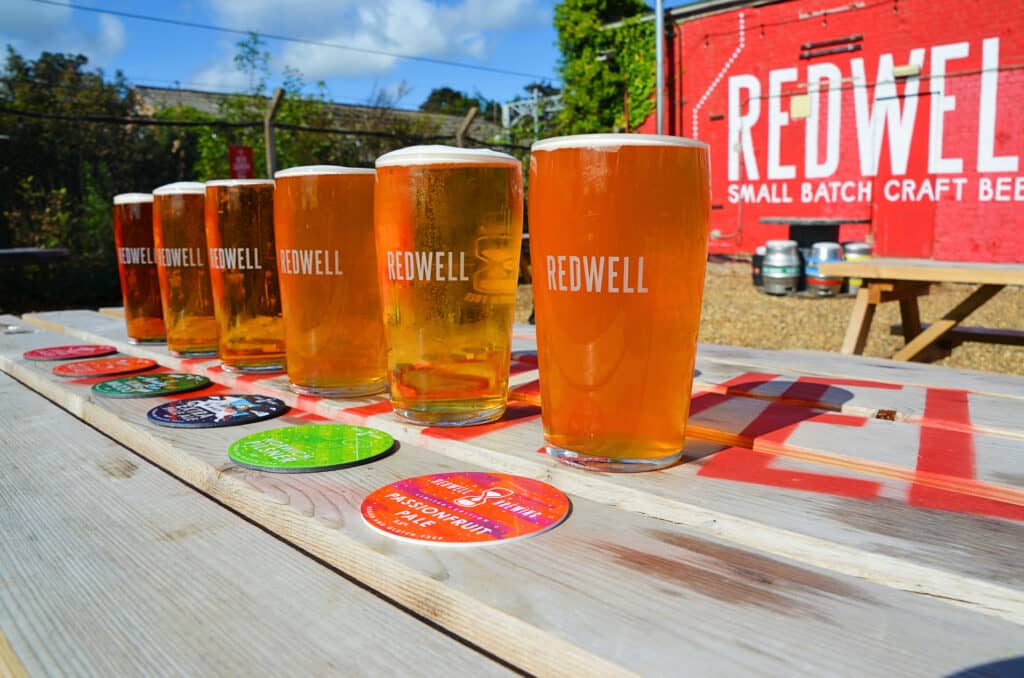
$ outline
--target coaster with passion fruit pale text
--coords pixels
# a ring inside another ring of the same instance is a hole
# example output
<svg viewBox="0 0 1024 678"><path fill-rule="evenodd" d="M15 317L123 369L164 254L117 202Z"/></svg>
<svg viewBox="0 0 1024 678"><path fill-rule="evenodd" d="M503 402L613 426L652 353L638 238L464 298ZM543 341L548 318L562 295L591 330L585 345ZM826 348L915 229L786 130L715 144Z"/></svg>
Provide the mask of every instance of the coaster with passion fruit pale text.
<svg viewBox="0 0 1024 678"><path fill-rule="evenodd" d="M288 473L326 471L361 464L376 459L394 450L395 440L388 433L367 427L338 424L305 424L256 433L238 440L231 444L228 450L229 457L240 465L264 471Z"/></svg>
<svg viewBox="0 0 1024 678"><path fill-rule="evenodd" d="M59 364L52 369L53 374L66 377L101 377L142 371L150 369L157 365L156 360L124 356L93 359Z"/></svg>
<svg viewBox="0 0 1024 678"><path fill-rule="evenodd" d="M207 387L211 382L207 377L197 375L180 373L162 373L164 374L138 375L108 380L92 385L92 391L101 396L115 398L128 398L151 397L188 392Z"/></svg>
<svg viewBox="0 0 1024 678"><path fill-rule="evenodd" d="M500 473L480 472L434 474L408 478L380 488L369 495L362 503L361 512L366 523L372 528L389 536L422 544L443 545L480 545L526 538L553 528L565 520L571 510L571 503L565 494L551 485L528 478Z"/></svg>
<svg viewBox="0 0 1024 678"><path fill-rule="evenodd" d="M24 352L23 357L28 360L45 361L64 360L111 355L117 353L116 347L107 345L64 345L37 349Z"/></svg>

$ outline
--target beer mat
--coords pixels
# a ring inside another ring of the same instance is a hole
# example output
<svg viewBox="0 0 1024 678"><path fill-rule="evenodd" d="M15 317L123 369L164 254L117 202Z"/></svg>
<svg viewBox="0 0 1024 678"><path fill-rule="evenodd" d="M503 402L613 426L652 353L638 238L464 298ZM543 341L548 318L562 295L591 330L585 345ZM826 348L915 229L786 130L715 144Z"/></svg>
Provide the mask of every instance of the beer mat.
<svg viewBox="0 0 1024 678"><path fill-rule="evenodd" d="M551 485L528 478L500 473L478 472L463 472L426 475L404 479L378 489L365 498L361 507L362 518L371 528L393 538L417 543L444 546L489 544L526 538L556 527L566 519L571 509L571 502L564 493Z"/></svg>
<svg viewBox="0 0 1024 678"><path fill-rule="evenodd" d="M305 424L256 433L237 440L229 446L228 455L233 461L242 466L259 470L284 473L327 471L362 464L386 455L395 449L395 441L389 434L372 428L341 424Z"/></svg>
<svg viewBox="0 0 1024 678"><path fill-rule="evenodd" d="M64 346L57 346L31 350L24 353L23 357L28 360L44 361L76 359L80 358L106 356L117 353L117 349L113 346L105 345L68 345Z"/></svg>
<svg viewBox="0 0 1024 678"><path fill-rule="evenodd" d="M150 369L158 365L155 360L133 357L122 356L110 358L100 358L60 364L54 367L52 371L55 375L67 377L98 377L137 372Z"/></svg>
<svg viewBox="0 0 1024 678"><path fill-rule="evenodd" d="M290 409L281 399L257 394L228 394L189 398L161 404L150 410L147 414L148 420L162 426L182 428L210 428L240 425L262 420L269 420L286 412Z"/></svg>
<svg viewBox="0 0 1024 678"><path fill-rule="evenodd" d="M107 397L118 398L153 397L187 392L204 388L211 384L210 380L203 376L179 373L164 373L149 375L137 375L104 381L93 385L91 390L98 395Z"/></svg>

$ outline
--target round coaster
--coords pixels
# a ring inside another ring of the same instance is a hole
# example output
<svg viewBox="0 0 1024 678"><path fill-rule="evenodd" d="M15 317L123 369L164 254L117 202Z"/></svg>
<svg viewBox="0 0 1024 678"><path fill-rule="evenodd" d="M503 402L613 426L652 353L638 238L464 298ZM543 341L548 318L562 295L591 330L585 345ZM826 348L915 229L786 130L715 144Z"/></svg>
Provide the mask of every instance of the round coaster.
<svg viewBox="0 0 1024 678"><path fill-rule="evenodd" d="M141 371L149 369L157 365L155 360L127 356L123 357L103 358L59 364L51 370L55 375L69 377L100 377Z"/></svg>
<svg viewBox="0 0 1024 678"><path fill-rule="evenodd" d="M92 386L92 391L101 396L118 398L151 397L193 391L207 386L211 383L209 379L203 376L179 373L164 373L149 375L138 375L103 381Z"/></svg>
<svg viewBox="0 0 1024 678"><path fill-rule="evenodd" d="M451 545L477 545L525 538L555 527L568 517L571 506L568 497L555 487L532 479L500 473L465 472L427 475L405 479L380 488L372 493L363 501L361 509L364 520L370 527L389 536L422 544Z"/></svg>
<svg viewBox="0 0 1024 678"><path fill-rule="evenodd" d="M147 415L150 421L163 426L186 428L207 428L233 426L276 417L288 411L289 407L280 399L257 394L230 394L197 397L179 400L162 404L150 410Z"/></svg>
<svg viewBox="0 0 1024 678"><path fill-rule="evenodd" d="M231 444L228 450L229 457L240 465L260 470L283 473L326 471L368 462L393 450L395 441L389 434L372 428L339 424L307 424L265 431L242 438Z"/></svg>
<svg viewBox="0 0 1024 678"><path fill-rule="evenodd" d="M117 353L116 347L105 345L69 345L49 347L28 351L23 354L24 359L42 361L63 360L110 355Z"/></svg>

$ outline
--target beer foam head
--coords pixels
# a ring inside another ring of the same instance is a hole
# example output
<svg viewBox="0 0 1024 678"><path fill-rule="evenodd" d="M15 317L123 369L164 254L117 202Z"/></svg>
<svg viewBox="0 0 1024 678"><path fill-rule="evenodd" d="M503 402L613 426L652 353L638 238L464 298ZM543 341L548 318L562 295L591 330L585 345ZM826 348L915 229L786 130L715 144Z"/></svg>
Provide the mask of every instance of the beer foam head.
<svg viewBox="0 0 1024 678"><path fill-rule="evenodd" d="M155 196L188 194L205 194L205 184L198 182L175 182L158 187L151 193Z"/></svg>
<svg viewBox="0 0 1024 678"><path fill-rule="evenodd" d="M225 179L221 180L213 180L205 183L205 187L218 186L233 187L251 185L273 185L274 181L271 179Z"/></svg>
<svg viewBox="0 0 1024 678"><path fill-rule="evenodd" d="M469 164L498 164L519 165L519 161L511 155L488 149L471 149L440 145L422 145L408 147L387 153L379 157L376 162L376 168L395 166L456 164L460 163Z"/></svg>
<svg viewBox="0 0 1024 678"><path fill-rule="evenodd" d="M374 168L358 168L330 165L311 165L294 167L276 172L274 176L278 179L282 178L302 176L339 175L344 175L348 174L355 175L375 174Z"/></svg>
<svg viewBox="0 0 1024 678"><path fill-rule="evenodd" d="M152 194L148 193L124 193L113 196L113 205L144 203L152 203L153 199Z"/></svg>
<svg viewBox="0 0 1024 678"><path fill-rule="evenodd" d="M550 151L573 148L578 149L608 150L613 151L624 146L665 146L707 149L708 145L703 142L682 137L663 135L637 134L583 134L579 135L553 137L534 142L531 147L531 152Z"/></svg>

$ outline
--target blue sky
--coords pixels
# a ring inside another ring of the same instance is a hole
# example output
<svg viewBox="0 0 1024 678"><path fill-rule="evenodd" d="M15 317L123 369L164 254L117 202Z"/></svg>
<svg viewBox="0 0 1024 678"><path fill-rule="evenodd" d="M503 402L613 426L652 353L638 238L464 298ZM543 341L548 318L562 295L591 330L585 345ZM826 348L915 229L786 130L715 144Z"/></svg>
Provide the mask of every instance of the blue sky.
<svg viewBox="0 0 1024 678"><path fill-rule="evenodd" d="M166 0L160 3L124 0L70 0L77 5L394 52L533 74L557 83L558 52L551 18L555 0ZM132 83L220 91L243 91L248 83L235 68L232 59L241 36L193 28L174 26L21 0L0 0L0 44L10 44L25 57L34 58L43 50L87 54L91 65L110 73L120 68ZM365 103L378 91L403 94L397 106L416 109L434 87L447 86L501 101L519 97L530 78L268 39L274 86L286 65L299 69L307 83L323 80L333 101Z"/></svg>

